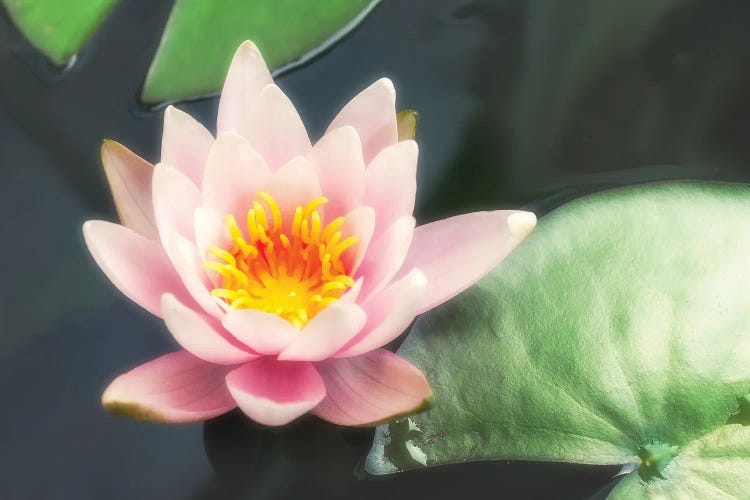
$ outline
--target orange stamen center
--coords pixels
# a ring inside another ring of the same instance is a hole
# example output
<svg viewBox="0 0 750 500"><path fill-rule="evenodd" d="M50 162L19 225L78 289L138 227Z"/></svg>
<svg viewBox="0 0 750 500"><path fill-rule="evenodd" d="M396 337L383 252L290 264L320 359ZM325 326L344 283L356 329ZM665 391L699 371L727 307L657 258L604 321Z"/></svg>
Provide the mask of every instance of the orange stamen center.
<svg viewBox="0 0 750 500"><path fill-rule="evenodd" d="M342 255L359 240L355 237L344 238L341 228L345 221L345 217L338 217L325 226L323 217L318 209L328 201L325 197L316 198L303 207L297 206L290 226L285 227L281 211L273 197L265 192L258 192L246 219L246 232L242 231L232 213L225 216L225 222L234 246L227 250L214 246L207 250L218 260L210 259L203 265L220 276L221 285L210 292L236 309L256 309L275 314L287 320L299 329L324 308L337 301L346 290L354 285Z"/></svg>

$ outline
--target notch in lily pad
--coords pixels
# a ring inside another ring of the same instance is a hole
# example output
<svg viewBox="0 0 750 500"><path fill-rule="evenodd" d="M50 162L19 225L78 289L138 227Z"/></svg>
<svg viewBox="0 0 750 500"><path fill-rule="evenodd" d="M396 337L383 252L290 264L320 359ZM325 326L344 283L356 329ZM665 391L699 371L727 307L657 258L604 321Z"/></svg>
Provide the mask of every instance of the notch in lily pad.
<svg viewBox="0 0 750 500"><path fill-rule="evenodd" d="M738 398L738 411L729 417L728 424L739 424L747 426L750 425L750 394L743 396Z"/></svg>
<svg viewBox="0 0 750 500"><path fill-rule="evenodd" d="M663 472L665 468L676 455L679 447L657 442L651 444L645 445L640 447L637 453L641 461L638 471L639 476L645 481L649 481L656 477L664 480Z"/></svg>

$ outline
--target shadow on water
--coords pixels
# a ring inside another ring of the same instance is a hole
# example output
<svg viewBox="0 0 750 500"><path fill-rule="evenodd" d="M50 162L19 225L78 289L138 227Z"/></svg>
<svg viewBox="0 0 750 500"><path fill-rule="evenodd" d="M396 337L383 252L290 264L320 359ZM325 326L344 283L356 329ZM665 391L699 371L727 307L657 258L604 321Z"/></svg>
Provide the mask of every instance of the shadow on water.
<svg viewBox="0 0 750 500"><path fill-rule="evenodd" d="M352 471L368 451L372 430L341 430L308 417L282 431L259 428L235 413L205 424L169 427L115 419L105 414L98 403L101 392L114 375L175 347L162 323L121 297L97 270L81 244L80 223L87 218L116 219L97 156L102 138L119 140L146 158L157 158L162 114L137 112L136 97L170 8L170 2L125 0L119 4L76 63L62 78L49 74L0 15L0 148L2 231L3 286L0 293L0 391L10 403L0 413L0 427L14 431L4 440L0 463L0 498L412 498L416 495L438 498L583 498L606 486L616 470L580 465L494 462L461 464L379 478L356 479ZM745 94L750 85L750 5L740 0L728 0L719 10L711 0L636 1L454 0L384 1L352 34L310 65L283 76L280 84L299 107L312 135L318 137L343 101L379 77L391 75L399 92L399 107L419 110L420 165L417 216L421 222L471 210L524 205L543 213L580 194L607 187L659 179L750 180L750 102ZM180 106L211 127L218 102L209 99Z"/></svg>
<svg viewBox="0 0 750 500"><path fill-rule="evenodd" d="M311 498L412 499L416 495L427 498L483 498L487 497L526 498L545 498L554 492L556 498L586 498L608 482L620 467L594 467L581 465L502 461L445 466L430 470L414 471L383 477L367 477L363 471L355 476L351 465L361 462L371 443L372 429L342 429L312 418L306 418L287 429L268 429L253 424L237 411L204 424L204 440L206 451L217 474L216 478L204 486L194 499L228 498Z"/></svg>

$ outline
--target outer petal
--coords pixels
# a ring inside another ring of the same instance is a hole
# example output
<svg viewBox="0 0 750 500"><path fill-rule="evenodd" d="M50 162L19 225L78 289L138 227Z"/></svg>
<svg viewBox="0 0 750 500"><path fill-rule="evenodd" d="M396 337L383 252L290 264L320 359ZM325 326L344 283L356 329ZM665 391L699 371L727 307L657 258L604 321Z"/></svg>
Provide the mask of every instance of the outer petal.
<svg viewBox="0 0 750 500"><path fill-rule="evenodd" d="M405 216L396 221L370 244L365 257L355 277L365 277L361 295L364 299L388 284L402 266L411 245L415 224L414 218L410 216Z"/></svg>
<svg viewBox="0 0 750 500"><path fill-rule="evenodd" d="M250 352L233 339L224 337L216 326L211 326L213 322L180 303L172 294L165 294L162 298L162 313L167 327L179 344L194 355L208 362L227 365L234 365L246 362L258 357L258 355Z"/></svg>
<svg viewBox="0 0 750 500"><path fill-rule="evenodd" d="M194 210L201 205L201 196L198 188L176 169L170 165L162 164L157 164L154 170L153 181L153 200L156 223L162 240L172 232L176 232L192 240L194 239Z"/></svg>
<svg viewBox="0 0 750 500"><path fill-rule="evenodd" d="M144 420L175 423L201 421L223 414L237 406L225 385L224 378L231 367L207 363L185 351L178 351L157 358L117 377L103 393L102 402L104 408L112 414Z"/></svg>
<svg viewBox="0 0 750 500"><path fill-rule="evenodd" d="M365 166L362 154L362 145L355 129L351 127L343 127L329 132L319 141L315 145L309 156L315 165L323 194L329 199L325 212L332 218L345 214L361 205L364 197L365 181Z"/></svg>
<svg viewBox="0 0 750 500"><path fill-rule="evenodd" d="M265 188L275 199L282 213L285 225L290 229L296 207L305 205L315 198L321 196L320 186L313 164L307 159L303 157L296 157L279 169Z"/></svg>
<svg viewBox="0 0 750 500"><path fill-rule="evenodd" d="M325 396L325 385L312 363L280 362L267 357L262 357L243 366L229 373L226 378L228 388L240 408L255 421L267 425L283 425L290 422L315 407Z"/></svg>
<svg viewBox="0 0 750 500"><path fill-rule="evenodd" d="M365 203L375 209L377 216L376 234L380 233L400 217L413 214L416 192L416 177L418 153L417 143L408 139L381 151L370 164L366 173L366 184Z"/></svg>
<svg viewBox="0 0 750 500"><path fill-rule="evenodd" d="M172 165L188 178L197 186L201 185L203 173L210 148L214 140L213 136L198 122L188 114L172 106L168 106L165 111L164 118L164 127L162 140L161 163Z"/></svg>
<svg viewBox="0 0 750 500"><path fill-rule="evenodd" d="M232 131L219 135L210 151L203 179L203 198L206 205L222 214L232 213L238 217L238 221L242 221L257 191L263 188L271 178L271 173L262 157L255 152L246 139Z"/></svg>
<svg viewBox="0 0 750 500"><path fill-rule="evenodd" d="M330 131L343 126L351 126L355 128L362 142L364 160L367 165L380 150L397 143L398 135L395 108L395 90L391 81L387 77L377 81L352 99L339 113L333 120L328 129Z"/></svg>
<svg viewBox="0 0 750 500"><path fill-rule="evenodd" d="M253 104L263 88L273 82L270 72L260 52L253 42L245 41L238 48L231 62L220 97L217 120L217 133L220 134L227 131L234 131L248 137L248 128L251 122L250 111Z"/></svg>
<svg viewBox="0 0 750 500"><path fill-rule="evenodd" d="M161 316L161 294L171 292L183 297L187 296L184 288L159 242L148 239L123 226L103 221L87 221L83 226L83 235L89 250L97 264L117 288L133 301L156 316Z"/></svg>
<svg viewBox="0 0 750 500"><path fill-rule="evenodd" d="M256 151L264 158L268 165L274 171L296 156L305 156L311 148L311 144L303 123L292 103L276 85L271 84L264 87L251 109L249 121L251 125L248 139Z"/></svg>
<svg viewBox="0 0 750 500"><path fill-rule="evenodd" d="M293 342L279 354L278 359L292 361L319 361L327 358L337 351L357 334L363 327L367 317L364 311L357 304L338 301L319 312L302 330Z"/></svg>
<svg viewBox="0 0 750 500"><path fill-rule="evenodd" d="M102 161L120 219L123 225L150 239L156 239L158 235L155 222L152 201L152 183L153 165L132 152L128 149L115 141L105 140L102 145L101 150Z"/></svg>
<svg viewBox="0 0 750 500"><path fill-rule="evenodd" d="M237 339L259 353L271 355L278 354L300 335L300 331L295 328L287 321L279 316L252 309L231 309L227 314L222 323L226 329L232 333Z"/></svg>
<svg viewBox="0 0 750 500"><path fill-rule="evenodd" d="M367 321L362 331L343 348L336 353L335 357L349 357L363 354L383 346L396 338L405 331L414 319L421 305L427 284L427 279L420 270L414 269L404 277L392 283L384 289L367 299L362 305L367 314Z"/></svg>
<svg viewBox="0 0 750 500"><path fill-rule="evenodd" d="M342 359L330 359L317 366L324 380L327 393L326 398L314 409L314 413L321 418L336 424L352 426L371 426L425 409L432 405L433 393L425 377L417 368L398 356L382 348L358 357Z"/></svg>
<svg viewBox="0 0 750 500"><path fill-rule="evenodd" d="M466 214L438 221L416 228L413 242L400 273L405 273L416 267L426 274L429 283L419 312L424 312L446 301L472 285L504 259L523 238L530 233L536 223L536 218L533 213L518 211L492 211Z"/></svg>

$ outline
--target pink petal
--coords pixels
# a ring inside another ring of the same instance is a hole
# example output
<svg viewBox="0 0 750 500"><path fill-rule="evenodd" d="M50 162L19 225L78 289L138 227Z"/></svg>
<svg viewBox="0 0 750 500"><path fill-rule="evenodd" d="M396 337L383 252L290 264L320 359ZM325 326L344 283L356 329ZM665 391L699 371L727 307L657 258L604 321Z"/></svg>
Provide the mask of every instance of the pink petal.
<svg viewBox="0 0 750 500"><path fill-rule="evenodd" d="M290 230L296 206L304 206L315 198L320 197L321 193L316 171L312 163L304 157L296 157L279 169L274 175L266 187L266 191L272 195L277 203L282 213L285 227Z"/></svg>
<svg viewBox="0 0 750 500"><path fill-rule="evenodd" d="M395 90L391 81L387 77L377 81L352 99L339 113L329 126L328 131L345 126L353 126L361 139L365 164L369 163L381 150L398 142L398 137L395 106Z"/></svg>
<svg viewBox="0 0 750 500"><path fill-rule="evenodd" d="M376 234L380 233L388 227L397 219L403 216L412 215L415 203L418 150L416 142L408 140L400 142L381 151L370 164L366 173L366 184L365 203L375 209L377 216Z"/></svg>
<svg viewBox="0 0 750 500"><path fill-rule="evenodd" d="M158 235L155 223L152 201L152 183L153 165L135 154L125 147L115 141L105 140L101 148L102 163L109 183L121 223L125 226L150 239L156 239Z"/></svg>
<svg viewBox="0 0 750 500"><path fill-rule="evenodd" d="M318 174L323 195L328 198L329 202L326 206L326 212L331 220L338 216L343 215L361 205L364 197L365 175L365 168L360 140L354 128L350 127L343 127L329 132L319 141L315 145L309 156L315 165Z"/></svg>
<svg viewBox="0 0 750 500"><path fill-rule="evenodd" d="M373 426L424 409L432 405L433 393L425 377L417 368L398 356L382 348L357 357L341 359L329 359L317 365L324 382L327 393L326 397L313 411L318 417L336 424L351 426Z"/></svg>
<svg viewBox="0 0 750 500"><path fill-rule="evenodd" d="M176 271L190 295L205 311L214 317L221 317L223 312L216 299L209 293L214 287L203 267L203 260L199 257L197 249L193 243L175 232L164 238L164 247Z"/></svg>
<svg viewBox="0 0 750 500"><path fill-rule="evenodd" d="M183 297L187 295L167 256L164 252L159 242L148 239L123 226L103 221L87 221L83 226L83 235L89 250L97 264L112 282L122 293L142 307L157 316L161 316L161 295L167 292L171 292Z"/></svg>
<svg viewBox="0 0 750 500"><path fill-rule="evenodd" d="M172 232L176 232L192 240L194 239L194 210L201 205L201 195L197 187L186 177L170 165L162 164L157 164L154 170L153 179L153 200L156 223L162 239Z"/></svg>
<svg viewBox="0 0 750 500"><path fill-rule="evenodd" d="M224 379L227 373L232 367L212 364L195 357L186 351L178 351L157 358L117 377L105 391L102 397L102 403L105 409L113 414L143 420L173 423L191 422L207 420L232 410L236 405L225 385Z"/></svg>
<svg viewBox="0 0 750 500"><path fill-rule="evenodd" d="M411 245L415 224L414 218L410 216L404 216L397 220L379 236L374 239L369 246L367 253L355 277L364 277L362 297L366 298L371 294L388 284L402 266Z"/></svg>
<svg viewBox="0 0 750 500"><path fill-rule="evenodd" d="M358 242L353 246L346 250L342 255L342 260L351 274L355 273L365 256L374 232L376 221L376 215L372 207L365 206L361 206L346 214L346 219L340 229L344 238L353 236L358 238Z"/></svg>
<svg viewBox="0 0 750 500"><path fill-rule="evenodd" d="M276 315L253 309L231 309L221 323L225 328L240 341L259 353L270 355L278 354L300 335L299 331L286 320Z"/></svg>
<svg viewBox="0 0 750 500"><path fill-rule="evenodd" d="M247 140L232 131L220 135L212 147L208 157L207 164L203 179L203 198L206 205L222 214L233 213L237 218L238 222L242 222L257 192L267 184L271 177L271 173L264 161L253 149Z"/></svg>
<svg viewBox="0 0 750 500"><path fill-rule="evenodd" d="M261 91L267 85L273 83L269 70L260 52L252 41L244 41L235 53L229 68L220 97L217 120L217 131L219 135L230 130L248 136L248 128L251 123L250 110Z"/></svg>
<svg viewBox="0 0 750 500"><path fill-rule="evenodd" d="M234 365L252 360L259 356L241 347L237 342L220 334L221 325L212 325L212 320L199 314L182 304L172 294L165 294L162 298L162 314L168 329L175 339L182 347L196 356L208 362L227 365Z"/></svg>
<svg viewBox="0 0 750 500"><path fill-rule="evenodd" d="M203 173L210 148L214 140L213 136L198 122L188 114L172 106L168 106L165 111L164 118L164 127L162 141L161 162L172 166L176 168L197 186L201 185Z"/></svg>
<svg viewBox="0 0 750 500"><path fill-rule="evenodd" d="M208 208L201 207L196 209L194 213L195 235L196 246L198 251L198 255L201 260L209 259L218 260L212 255L208 253L208 248L214 246L224 249L229 249L232 245L231 237L225 223L225 217L220 213Z"/></svg>
<svg viewBox="0 0 750 500"><path fill-rule="evenodd" d="M294 157L307 155L311 147L310 141L302 121L292 103L280 89L273 83L265 86L251 108L249 122L251 124L248 139L254 148L265 160L272 171L276 170Z"/></svg>
<svg viewBox="0 0 750 500"><path fill-rule="evenodd" d="M302 330L300 335L285 349L278 356L278 360L297 361L319 361L327 358L337 351L357 334L365 324L366 318L365 312L356 304L338 301L319 312Z"/></svg>
<svg viewBox="0 0 750 500"><path fill-rule="evenodd" d="M527 212L503 210L505 211L477 212L458 216L438 221L418 227L414 233L414 239L400 273L404 274L416 267L424 273L429 282L419 313L435 307L453 297L476 282L507 256L515 247L533 228L536 222L534 214Z"/></svg>
<svg viewBox="0 0 750 500"><path fill-rule="evenodd" d="M353 287L346 292L339 298L339 302L346 303L356 303L364 281L363 277L356 280L356 281Z"/></svg>
<svg viewBox="0 0 750 500"><path fill-rule="evenodd" d="M367 315L367 322L361 332L355 337L343 348L336 353L335 357L349 357L363 354L385 345L401 335L409 326L417 314L421 305L427 284L427 279L420 270L414 269L409 274L394 282L376 294L371 296L361 304Z"/></svg>
<svg viewBox="0 0 750 500"><path fill-rule="evenodd" d="M312 363L281 362L268 357L263 357L250 362L228 374L226 380L229 390L240 408L250 417L261 424L278 426L288 423L315 407L325 396L325 388L322 380Z"/></svg>

